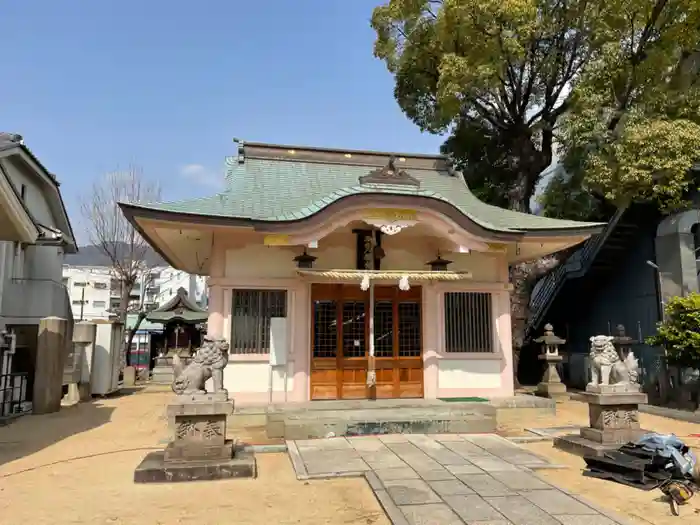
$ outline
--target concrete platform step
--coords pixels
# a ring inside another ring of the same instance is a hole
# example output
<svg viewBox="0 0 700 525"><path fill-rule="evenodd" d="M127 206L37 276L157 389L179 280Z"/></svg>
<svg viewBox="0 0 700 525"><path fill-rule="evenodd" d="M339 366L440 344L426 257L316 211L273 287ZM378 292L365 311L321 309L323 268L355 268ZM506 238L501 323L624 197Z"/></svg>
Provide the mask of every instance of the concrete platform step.
<svg viewBox="0 0 700 525"><path fill-rule="evenodd" d="M385 434L399 434L483 433L496 431L496 408L486 403L462 402L444 402L432 400L361 400L359 401L333 401L304 404L270 406L267 415L266 429L268 438L303 439L324 438L330 436L351 436Z"/></svg>

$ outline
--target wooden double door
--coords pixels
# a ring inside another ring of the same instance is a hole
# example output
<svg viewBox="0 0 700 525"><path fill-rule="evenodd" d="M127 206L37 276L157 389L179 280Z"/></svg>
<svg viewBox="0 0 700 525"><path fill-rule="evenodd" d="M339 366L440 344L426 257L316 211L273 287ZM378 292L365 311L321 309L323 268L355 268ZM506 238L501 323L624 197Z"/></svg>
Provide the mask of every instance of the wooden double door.
<svg viewBox="0 0 700 525"><path fill-rule="evenodd" d="M311 399L423 398L423 382L421 288L412 286L409 291L402 291L396 286L374 286L373 331L375 355L376 386L367 387L370 345L370 304L369 291L362 291L359 284L350 285L330 284L313 284L311 294Z"/></svg>

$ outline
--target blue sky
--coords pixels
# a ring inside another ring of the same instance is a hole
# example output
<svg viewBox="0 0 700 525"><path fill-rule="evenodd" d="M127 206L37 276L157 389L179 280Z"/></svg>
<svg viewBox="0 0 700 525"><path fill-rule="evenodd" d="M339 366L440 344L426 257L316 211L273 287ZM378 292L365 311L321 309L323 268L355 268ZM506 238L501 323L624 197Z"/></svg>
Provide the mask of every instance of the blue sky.
<svg viewBox="0 0 700 525"><path fill-rule="evenodd" d="M402 114L393 97L393 81L384 64L372 56L374 34L369 25L370 12L381 0L272 0L252 2L233 0L202 0L198 2L179 0L37 0L17 2L3 1L0 26L4 41L0 85L0 130L22 134L28 147L58 176L77 236L81 237L79 198L100 175L134 164L143 169L145 176L162 182L164 198L169 200L212 194L222 182L224 157L234 153L233 137L254 141L347 148L436 153L443 139L423 133Z"/></svg>

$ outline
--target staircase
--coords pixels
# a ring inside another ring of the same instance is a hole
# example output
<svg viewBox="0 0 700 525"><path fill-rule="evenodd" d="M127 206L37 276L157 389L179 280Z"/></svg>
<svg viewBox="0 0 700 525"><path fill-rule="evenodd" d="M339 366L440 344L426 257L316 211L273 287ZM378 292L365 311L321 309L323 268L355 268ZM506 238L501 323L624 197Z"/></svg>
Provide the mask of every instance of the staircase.
<svg viewBox="0 0 700 525"><path fill-rule="evenodd" d="M601 274L606 272L613 266L615 261L630 245L638 228L632 217L627 217L627 208L619 208L601 233L587 240L582 247L556 268L537 283L530 301L530 315L525 333L526 342L537 333L554 300L567 281L581 277L587 274Z"/></svg>

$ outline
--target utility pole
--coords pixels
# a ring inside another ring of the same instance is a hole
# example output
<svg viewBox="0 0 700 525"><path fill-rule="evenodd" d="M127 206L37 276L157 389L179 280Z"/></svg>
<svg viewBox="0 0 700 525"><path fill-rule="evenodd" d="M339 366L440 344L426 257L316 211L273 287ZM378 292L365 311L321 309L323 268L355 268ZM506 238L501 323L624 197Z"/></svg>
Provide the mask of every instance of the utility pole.
<svg viewBox="0 0 700 525"><path fill-rule="evenodd" d="M84 311L85 295L85 286L82 287L81 296L81 300L80 315L80 319L81 323L84 319L83 318Z"/></svg>

